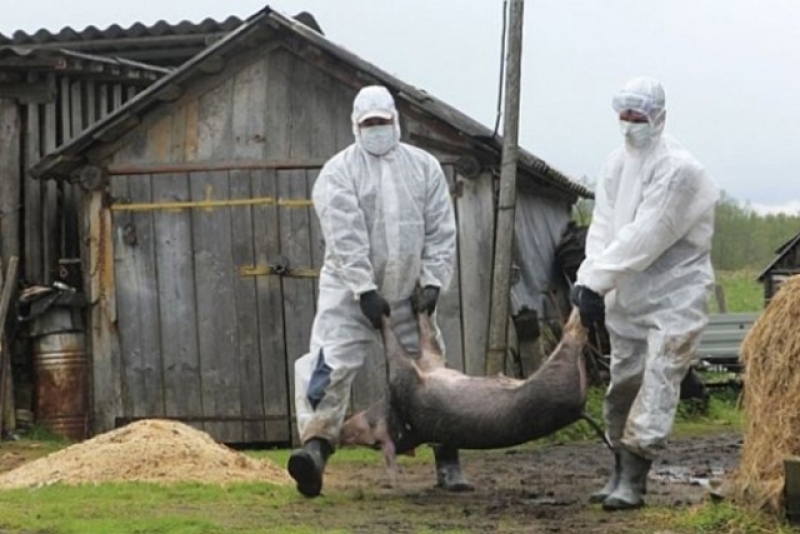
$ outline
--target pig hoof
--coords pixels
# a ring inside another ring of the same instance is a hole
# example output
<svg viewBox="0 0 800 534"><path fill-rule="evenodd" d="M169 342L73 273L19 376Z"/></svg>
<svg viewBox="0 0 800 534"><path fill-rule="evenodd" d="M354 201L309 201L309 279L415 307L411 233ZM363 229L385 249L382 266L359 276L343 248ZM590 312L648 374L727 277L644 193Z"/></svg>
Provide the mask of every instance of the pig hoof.
<svg viewBox="0 0 800 534"><path fill-rule="evenodd" d="M461 469L460 464L456 461L444 461L440 460L437 464L436 468L437 486L447 491L454 492L460 492L471 491L474 489L467 481Z"/></svg>
<svg viewBox="0 0 800 534"><path fill-rule="evenodd" d="M436 485L446 491L453 492L469 492L474 491L474 487L465 481L461 482L451 483L446 484L440 483Z"/></svg>

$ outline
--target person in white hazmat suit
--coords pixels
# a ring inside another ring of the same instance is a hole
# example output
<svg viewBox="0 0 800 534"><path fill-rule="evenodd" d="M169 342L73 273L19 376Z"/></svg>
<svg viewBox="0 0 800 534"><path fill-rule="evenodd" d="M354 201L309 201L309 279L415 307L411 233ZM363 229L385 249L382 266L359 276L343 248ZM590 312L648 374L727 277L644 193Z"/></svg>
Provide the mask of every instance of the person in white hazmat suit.
<svg viewBox="0 0 800 534"><path fill-rule="evenodd" d="M607 435L615 450L615 466L607 485L589 498L608 511L642 507L650 465L664 448L672 427L679 399L681 381L688 372L695 345L708 320L707 304L714 277L710 256L718 189L703 166L677 141L663 132L666 116L664 89L658 81L643 76L630 80L613 99L613 110L618 114L624 142L607 159L598 180L592 221L587 235L585 260L580 267L571 296L586 327L605 320L611 346L610 384L604 398L604 416Z"/></svg>
<svg viewBox="0 0 800 534"><path fill-rule="evenodd" d="M382 315L389 315L394 329L405 349L412 354L419 353L419 336L411 298L418 283L423 287L421 307L434 315L439 293L451 282L456 258L456 224L448 185L439 162L428 152L400 142L401 132L395 102L387 89L381 86L364 87L353 100L352 125L355 141L324 164L311 194L325 243L324 263L320 273L317 311L312 329L309 353L295 362L295 404L299 436L304 446L291 454L287 467L300 493L311 498L321 493L324 470L329 456L334 452L349 402L352 382L367 357L374 357L379 346ZM437 481L447 489L460 490L469 487L461 472L458 451L434 446Z"/></svg>

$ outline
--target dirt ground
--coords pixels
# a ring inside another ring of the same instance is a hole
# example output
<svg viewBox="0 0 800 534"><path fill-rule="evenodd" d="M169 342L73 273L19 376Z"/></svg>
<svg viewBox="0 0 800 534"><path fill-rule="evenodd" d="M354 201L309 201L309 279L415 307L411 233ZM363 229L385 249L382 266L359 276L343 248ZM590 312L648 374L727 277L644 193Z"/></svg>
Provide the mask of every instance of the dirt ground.
<svg viewBox="0 0 800 534"><path fill-rule="evenodd" d="M350 521L335 525L353 532L411 532L449 530L468 532L584 533L653 532L650 528L642 530L642 515L627 513L606 513L597 505L587 504L587 496L605 483L612 457L609 451L599 444L578 444L535 448L462 452L462 464L476 491L454 495L432 487L433 475L430 465L405 465L397 489L380 489L378 495L364 504L360 512L366 518L360 526L354 525L355 510L349 510ZM719 480L737 465L741 442L740 434L725 434L714 436L675 440L663 457L655 463L648 484L648 503L678 507L696 504L707 497L706 482ZM350 465L333 463L326 484L329 491L357 492L359 488L375 488L385 483L386 477L379 466L354 467ZM325 523L330 526L337 522L329 514Z"/></svg>
<svg viewBox="0 0 800 534"><path fill-rule="evenodd" d="M297 523L320 532L391 533L459 532L480 533L605 533L646 532L668 534L665 530L648 526L640 513L606 513L597 505L587 504L587 496L605 482L612 459L611 453L598 442L485 451L462 451L462 464L475 490L467 493L449 493L434 487L432 464L401 460L402 472L395 489L388 488L386 474L377 459L374 463L331 460L323 498L310 501L299 497L281 508L279 524ZM690 505L707 498L704 482L719 480L737 465L741 444L740 434L729 433L673 441L668 451L654 465L649 481L647 503L678 507ZM0 474L47 453L47 447L0 449Z"/></svg>

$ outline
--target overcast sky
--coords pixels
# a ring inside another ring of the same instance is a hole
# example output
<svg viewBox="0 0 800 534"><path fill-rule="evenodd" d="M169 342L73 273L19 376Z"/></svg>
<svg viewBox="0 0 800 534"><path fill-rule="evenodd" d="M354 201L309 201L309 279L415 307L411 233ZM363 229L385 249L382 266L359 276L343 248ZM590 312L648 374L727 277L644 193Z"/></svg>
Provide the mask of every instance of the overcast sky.
<svg viewBox="0 0 800 534"><path fill-rule="evenodd" d="M527 0L525 14L520 142L524 147L575 178L594 177L606 154L621 142L616 119L610 107L611 95L629 78L643 73L662 80L667 94L667 129L706 165L722 189L762 211L782 209L800 213L800 4L797 0L566 0ZM304 9L314 14L327 37L406 81L446 101L490 127L494 125L499 69L502 0L275 0L269 5L291 16ZM115 22L125 27L137 21L151 24L162 18L173 24L185 19L197 22L208 16L221 20L230 15L245 17L265 6L264 0L138 0L134 2L87 0L65 4L64 0L32 0L26 3L1 0L0 32L10 34L19 28L31 33L43 27L55 32L67 25L80 29L91 24L103 28Z"/></svg>

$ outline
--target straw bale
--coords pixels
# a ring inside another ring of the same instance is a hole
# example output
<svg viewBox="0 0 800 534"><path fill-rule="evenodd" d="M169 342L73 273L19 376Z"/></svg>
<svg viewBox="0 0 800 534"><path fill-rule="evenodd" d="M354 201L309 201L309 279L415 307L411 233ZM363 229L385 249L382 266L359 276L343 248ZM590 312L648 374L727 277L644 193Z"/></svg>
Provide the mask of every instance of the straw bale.
<svg viewBox="0 0 800 534"><path fill-rule="evenodd" d="M739 466L732 478L732 490L734 499L744 504L777 514L783 510L784 461L787 457L800 455L800 276L793 276L785 282L753 326L742 344L741 357L744 368L743 406L745 419L743 447Z"/></svg>

